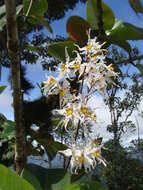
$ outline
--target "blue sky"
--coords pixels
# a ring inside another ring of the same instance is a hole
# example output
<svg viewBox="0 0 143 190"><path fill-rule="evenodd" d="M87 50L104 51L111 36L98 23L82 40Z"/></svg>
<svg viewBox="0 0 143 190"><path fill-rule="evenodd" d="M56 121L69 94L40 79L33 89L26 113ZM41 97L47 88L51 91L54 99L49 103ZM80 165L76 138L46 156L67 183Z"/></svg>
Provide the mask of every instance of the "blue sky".
<svg viewBox="0 0 143 190"><path fill-rule="evenodd" d="M143 27L143 14L138 17L128 4L128 0L105 0L105 4L106 2L114 11L115 17L122 20L126 22L128 22L140 27ZM53 29L54 33L54 35L58 35L67 36L66 29L66 22L69 17L73 15L78 15L83 17L86 18L86 5L84 4L79 3L74 9L67 12L66 16L62 19L58 21L53 22L51 25ZM9 86L8 86L4 93L0 96L0 112L4 114L7 118L12 119L13 119L13 111L11 106L12 100L11 94ZM39 62L36 63L38 64L32 65L28 65L27 68L27 76L30 80L32 82L36 85L36 82L41 82L45 80L45 76L46 72L43 71L41 66ZM2 80L0 81L0 85L8 85L7 81L9 70L3 67L2 72ZM31 99L31 100L39 97L40 96L40 92L38 88L35 88L31 93L29 96L25 96L26 99ZM140 51L143 52L143 42L141 41L134 41L133 44L139 47ZM44 35L49 35L49 34L45 28L43 31L42 31Z"/></svg>

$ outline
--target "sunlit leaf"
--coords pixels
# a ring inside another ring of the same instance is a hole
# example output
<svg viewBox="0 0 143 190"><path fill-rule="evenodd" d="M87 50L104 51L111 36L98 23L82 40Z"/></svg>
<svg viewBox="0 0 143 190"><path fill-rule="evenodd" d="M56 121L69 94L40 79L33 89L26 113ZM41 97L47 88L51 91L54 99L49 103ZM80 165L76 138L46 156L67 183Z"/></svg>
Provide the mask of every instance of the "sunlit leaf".
<svg viewBox="0 0 143 190"><path fill-rule="evenodd" d="M83 17L77 16L72 16L68 19L67 23L66 28L70 38L74 41L79 43L82 44L86 43L88 39L87 35L87 31L88 31L90 27L87 21L82 18Z"/></svg>
<svg viewBox="0 0 143 190"><path fill-rule="evenodd" d="M0 86L0 94L5 90L7 86Z"/></svg>
<svg viewBox="0 0 143 190"><path fill-rule="evenodd" d="M21 177L19 176L15 173L10 170L4 166L2 165L0 165L0 190L35 190L33 186L28 182Z"/></svg>
<svg viewBox="0 0 143 190"><path fill-rule="evenodd" d="M15 135L14 122L9 120L6 120L1 126L3 129L4 130L0 133L0 137L5 139L10 140L13 138L14 138Z"/></svg>
<svg viewBox="0 0 143 190"><path fill-rule="evenodd" d="M5 13L6 9L5 11L5 6L1 6L3 7L0 7L0 30L2 30L2 29L6 24L6 11ZM20 13L23 7L23 5L18 5L16 8L16 15L18 16ZM1 11L2 11L2 12L1 13Z"/></svg>
<svg viewBox="0 0 143 190"><path fill-rule="evenodd" d="M6 13L6 9L5 4L1 6L0 7L0 20Z"/></svg>
<svg viewBox="0 0 143 190"><path fill-rule="evenodd" d="M89 23L92 29L98 29L98 17L97 4L97 0L88 0L87 3L87 10L86 8L87 14L87 20ZM111 29L115 22L115 17L113 12L109 6L103 2L102 3L103 17L103 21L104 29L107 30Z"/></svg>
<svg viewBox="0 0 143 190"><path fill-rule="evenodd" d="M112 38L116 38L120 41L121 40L139 40L143 39L143 28L140 28L133 25L129 23L125 23L121 21L116 21L116 22L112 29L109 33L107 33L108 36Z"/></svg>
<svg viewBox="0 0 143 190"><path fill-rule="evenodd" d="M28 9L30 10L28 16L35 15L40 16L44 16L44 14L47 10L48 9L48 5L47 0L36 0L32 2L32 5L30 9L30 6L31 0L24 0L23 3L23 11L24 15L26 15L28 11Z"/></svg>
<svg viewBox="0 0 143 190"><path fill-rule="evenodd" d="M52 56L60 60L61 61L65 61L65 48L67 47L68 52L71 57L73 56L73 55L72 51L75 50L75 47L73 42L69 41L65 41L61 42L57 42L49 45L48 48L48 53Z"/></svg>

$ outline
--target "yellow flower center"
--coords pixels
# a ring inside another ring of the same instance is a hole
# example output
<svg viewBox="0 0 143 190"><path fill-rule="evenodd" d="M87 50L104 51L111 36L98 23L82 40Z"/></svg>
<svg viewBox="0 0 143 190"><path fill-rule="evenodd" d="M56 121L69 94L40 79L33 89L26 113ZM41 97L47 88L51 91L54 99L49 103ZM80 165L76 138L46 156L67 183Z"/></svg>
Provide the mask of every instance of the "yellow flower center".
<svg viewBox="0 0 143 190"><path fill-rule="evenodd" d="M113 65L114 64L110 64L108 67L109 70L113 71L114 70Z"/></svg>
<svg viewBox="0 0 143 190"><path fill-rule="evenodd" d="M51 85L55 83L57 81L53 78L50 78L49 83L49 85Z"/></svg>
<svg viewBox="0 0 143 190"><path fill-rule="evenodd" d="M64 89L62 88L60 89L59 90L59 94L62 98L64 95Z"/></svg>
<svg viewBox="0 0 143 190"><path fill-rule="evenodd" d="M73 113L73 108L67 108L66 110L66 114L67 116L71 116Z"/></svg>
<svg viewBox="0 0 143 190"><path fill-rule="evenodd" d="M97 118L95 114L94 113L93 118L96 122L96 120Z"/></svg>
<svg viewBox="0 0 143 190"><path fill-rule="evenodd" d="M81 164L84 162L84 156L82 155L80 156L78 156L77 159Z"/></svg>
<svg viewBox="0 0 143 190"><path fill-rule="evenodd" d="M66 66L67 65L63 64L61 66L61 70L63 73L66 69Z"/></svg>
<svg viewBox="0 0 143 190"><path fill-rule="evenodd" d="M80 69L80 63L76 63L74 66L75 69Z"/></svg>
<svg viewBox="0 0 143 190"><path fill-rule="evenodd" d="M95 158L96 156L96 158L100 157L100 154L99 150L97 150L92 153Z"/></svg>
<svg viewBox="0 0 143 190"><path fill-rule="evenodd" d="M92 142L94 145L99 145L99 141L100 140L96 139Z"/></svg>
<svg viewBox="0 0 143 190"><path fill-rule="evenodd" d="M90 118L92 114L90 111L89 112L88 110L87 114Z"/></svg>
<svg viewBox="0 0 143 190"><path fill-rule="evenodd" d="M87 108L85 107L81 107L80 110L80 112L84 114L87 113Z"/></svg>
<svg viewBox="0 0 143 190"><path fill-rule="evenodd" d="M88 43L86 47L88 49L86 50L91 50L92 48L93 47L89 44Z"/></svg>
<svg viewBox="0 0 143 190"><path fill-rule="evenodd" d="M75 151L72 151L72 156L75 157Z"/></svg>
<svg viewBox="0 0 143 190"><path fill-rule="evenodd" d="M94 55L91 57L95 60L98 58L96 57L98 56Z"/></svg>

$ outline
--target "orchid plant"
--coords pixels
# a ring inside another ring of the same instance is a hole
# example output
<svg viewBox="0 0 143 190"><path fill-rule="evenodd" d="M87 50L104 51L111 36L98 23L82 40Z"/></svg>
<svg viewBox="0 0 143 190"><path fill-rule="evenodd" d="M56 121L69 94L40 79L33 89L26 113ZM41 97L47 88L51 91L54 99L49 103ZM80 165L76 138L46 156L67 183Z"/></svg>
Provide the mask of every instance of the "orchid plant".
<svg viewBox="0 0 143 190"><path fill-rule="evenodd" d="M77 173L83 166L86 172L91 171L98 163L102 163L106 167L106 162L102 156L101 153L102 148L104 147L103 144L99 143L98 138L92 140L91 132L88 128L88 126L96 125L98 121L95 110L94 110L88 106L88 101L95 93L96 90L103 96L107 98L106 89L108 83L113 84L111 77L116 77L119 75L115 72L114 72L112 64L108 65L105 62L105 58L107 50L102 48L104 44L99 43L96 38L92 39L90 38L90 29L87 34L88 36L88 40L87 45L81 48L77 45L75 45L79 51L73 51L76 55L75 59L71 59L68 53L68 49L65 47L65 55L66 59L65 63L61 63L58 72L58 77L49 76L46 81L43 82L44 86L43 87L45 90L47 95L52 94L59 94L60 98L60 109L54 111L63 117L56 128L63 127L71 136L71 145L68 149L63 151L58 152L69 158L69 165L71 173ZM76 83L80 84L80 88L77 90L71 90L70 81L75 81L76 78ZM83 130L82 131L84 138L81 140L79 140L79 130ZM70 123L72 123L72 127L68 125Z"/></svg>

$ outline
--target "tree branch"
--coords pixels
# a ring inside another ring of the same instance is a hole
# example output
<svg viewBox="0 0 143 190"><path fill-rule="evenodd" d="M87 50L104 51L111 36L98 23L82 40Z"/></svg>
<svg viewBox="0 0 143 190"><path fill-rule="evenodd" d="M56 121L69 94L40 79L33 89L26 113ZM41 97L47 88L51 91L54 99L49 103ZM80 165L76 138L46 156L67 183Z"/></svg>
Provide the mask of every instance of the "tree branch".
<svg viewBox="0 0 143 190"><path fill-rule="evenodd" d="M143 55L138 55L140 56L135 56L128 59L123 60L118 62L115 62L115 64L128 63L138 60L139 60L143 59Z"/></svg>
<svg viewBox="0 0 143 190"><path fill-rule="evenodd" d="M13 92L13 100L14 110L15 130L15 168L19 176L26 162L26 142L24 124L23 120L22 101L21 87L20 76L20 68L19 49L19 45L18 32L16 18L16 0L5 0L6 8L7 31L7 39L8 51L11 63L12 80Z"/></svg>

